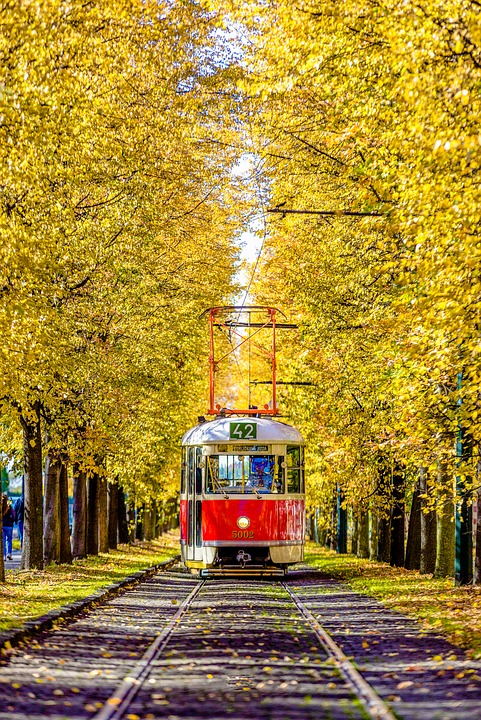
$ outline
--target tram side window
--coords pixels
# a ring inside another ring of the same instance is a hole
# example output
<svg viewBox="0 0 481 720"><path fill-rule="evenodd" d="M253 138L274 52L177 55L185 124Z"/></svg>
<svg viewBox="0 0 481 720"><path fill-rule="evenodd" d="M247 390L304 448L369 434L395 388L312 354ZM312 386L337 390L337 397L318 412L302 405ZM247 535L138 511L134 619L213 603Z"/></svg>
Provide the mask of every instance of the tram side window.
<svg viewBox="0 0 481 720"><path fill-rule="evenodd" d="M187 464L187 453L186 448L183 448L181 456L181 486L180 490L181 494L185 494L186 490L186 486Z"/></svg>
<svg viewBox="0 0 481 720"><path fill-rule="evenodd" d="M298 493L302 492L302 473L301 448L300 446L295 446L289 447L288 445L287 450L287 493Z"/></svg>
<svg viewBox="0 0 481 720"><path fill-rule="evenodd" d="M195 450L196 458L196 494L202 494L202 448L197 447Z"/></svg>
<svg viewBox="0 0 481 720"><path fill-rule="evenodd" d="M195 518L195 541L197 547L202 547L202 500L196 500L195 507L196 505Z"/></svg>
<svg viewBox="0 0 481 720"><path fill-rule="evenodd" d="M195 459L195 449L192 447L188 449L188 491L189 495L192 495L194 491L194 481Z"/></svg>

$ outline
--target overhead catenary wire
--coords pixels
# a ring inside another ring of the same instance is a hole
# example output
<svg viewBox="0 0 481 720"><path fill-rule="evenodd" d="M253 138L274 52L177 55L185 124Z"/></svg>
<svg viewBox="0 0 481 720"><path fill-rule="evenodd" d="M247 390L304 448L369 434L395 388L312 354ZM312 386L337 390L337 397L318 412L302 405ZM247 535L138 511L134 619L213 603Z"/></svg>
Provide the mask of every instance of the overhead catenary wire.
<svg viewBox="0 0 481 720"><path fill-rule="evenodd" d="M255 261L254 266L241 303L241 307L245 305L260 261L267 235L267 209L262 195L262 191L258 182L257 173L255 173L254 176L261 208L262 210L263 230L262 241ZM248 407L251 408L251 385L250 381L251 371L251 354L250 331L250 314L248 317L247 329L248 337ZM242 314L239 312L236 323L239 323L239 319Z"/></svg>
<svg viewBox="0 0 481 720"><path fill-rule="evenodd" d="M355 211L339 209L340 210L327 210L305 209L286 209L280 206L267 209L267 213L279 213L284 216L288 214L311 215L316 215L334 217L340 217L344 216L351 217L383 217L387 215L387 212L377 211Z"/></svg>
<svg viewBox="0 0 481 720"><path fill-rule="evenodd" d="M244 306L250 291L260 260L267 236L267 214L268 210L264 201L262 190L258 181L257 173L254 173L255 182L257 190L257 194L259 201L262 213L263 229L262 240L254 265L241 305Z"/></svg>
<svg viewBox="0 0 481 720"><path fill-rule="evenodd" d="M259 251L257 255L252 273L248 284L246 288L242 302L243 307L244 306L252 285L259 263L263 250L263 249L267 235L267 226L264 217L264 228L262 242Z"/></svg>
<svg viewBox="0 0 481 720"><path fill-rule="evenodd" d="M235 353L236 347L235 349L230 330L229 331L225 333L229 343L230 343L232 350L233 357L239 373L239 377L242 378L243 373L238 360ZM222 332L223 328L224 327L220 326L219 327L219 328Z"/></svg>

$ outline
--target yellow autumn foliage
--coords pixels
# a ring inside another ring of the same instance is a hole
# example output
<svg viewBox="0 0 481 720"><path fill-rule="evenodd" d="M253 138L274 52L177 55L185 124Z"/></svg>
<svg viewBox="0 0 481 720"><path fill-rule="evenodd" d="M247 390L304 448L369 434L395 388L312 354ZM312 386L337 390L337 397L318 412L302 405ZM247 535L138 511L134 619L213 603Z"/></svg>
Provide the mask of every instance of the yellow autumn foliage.
<svg viewBox="0 0 481 720"><path fill-rule="evenodd" d="M271 205L287 209L374 212L374 217L271 215L267 256L256 283L257 298L279 304L300 321L300 334L284 352L291 378L312 380L313 387L289 391L290 416L314 443L312 505L325 501L328 514L336 485L341 486L348 502L358 509L377 503L379 462L404 464L413 480L422 465L433 479L441 462L454 474L473 478L481 427L479 411L480 350L479 327L481 246L478 237L481 207L478 173L481 162L480 110L481 40L480 6L468 0L384 2L348 0L342 3L305 0L299 1L225 3L224 7L249 34L242 87L250 103L248 116L259 160L259 178L271 198ZM456 457L456 439L463 428L464 457Z"/></svg>
<svg viewBox="0 0 481 720"><path fill-rule="evenodd" d="M88 470L101 466L143 498L172 490L177 441L203 407L204 375L198 371L208 351L199 315L206 306L221 303L231 295L235 249L234 238L246 207L231 170L235 157L230 139L234 132L229 92L231 56L212 17L198 4L126 0L86 3L57 0L23 1L2 6L0 110L0 165L3 171L0 192L0 391L3 451L16 452L19 414L29 417L38 400L50 445ZM230 212L234 197L238 208L237 216Z"/></svg>

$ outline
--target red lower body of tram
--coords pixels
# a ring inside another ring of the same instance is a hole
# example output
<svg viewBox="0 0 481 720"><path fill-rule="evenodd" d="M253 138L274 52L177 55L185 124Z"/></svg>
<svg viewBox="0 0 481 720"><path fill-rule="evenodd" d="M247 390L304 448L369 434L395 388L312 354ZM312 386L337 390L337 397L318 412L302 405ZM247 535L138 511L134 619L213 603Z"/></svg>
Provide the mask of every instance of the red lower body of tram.
<svg viewBox="0 0 481 720"><path fill-rule="evenodd" d="M305 502L303 497L296 498L286 497L277 499L251 498L204 498L195 502L180 499L180 521L181 543L184 551L190 546L195 548L196 562L187 560L186 565L192 569L199 569L205 574L227 573L243 570L264 574L282 574L288 566L302 560L305 534Z"/></svg>

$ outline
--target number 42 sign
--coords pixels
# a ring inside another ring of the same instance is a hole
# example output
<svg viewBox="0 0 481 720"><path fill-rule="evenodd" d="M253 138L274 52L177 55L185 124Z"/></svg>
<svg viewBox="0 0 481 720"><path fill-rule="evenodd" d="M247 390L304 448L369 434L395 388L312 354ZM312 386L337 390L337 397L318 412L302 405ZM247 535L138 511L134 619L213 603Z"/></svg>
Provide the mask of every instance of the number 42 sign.
<svg viewBox="0 0 481 720"><path fill-rule="evenodd" d="M257 439L257 424L249 422L230 422L230 439L234 439L253 440Z"/></svg>

